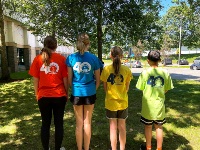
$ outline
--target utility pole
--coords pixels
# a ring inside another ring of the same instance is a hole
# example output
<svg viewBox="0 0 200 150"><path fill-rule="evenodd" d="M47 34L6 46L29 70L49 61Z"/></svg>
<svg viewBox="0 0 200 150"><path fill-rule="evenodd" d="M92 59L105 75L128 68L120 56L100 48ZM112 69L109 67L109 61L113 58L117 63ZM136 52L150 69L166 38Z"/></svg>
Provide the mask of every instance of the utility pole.
<svg viewBox="0 0 200 150"><path fill-rule="evenodd" d="M182 31L182 21L181 19L180 26L180 32L179 37L180 35L179 40L179 58L178 63L180 66L180 61L181 51L181 47L182 41L181 43L182 39L182 33L181 35Z"/></svg>

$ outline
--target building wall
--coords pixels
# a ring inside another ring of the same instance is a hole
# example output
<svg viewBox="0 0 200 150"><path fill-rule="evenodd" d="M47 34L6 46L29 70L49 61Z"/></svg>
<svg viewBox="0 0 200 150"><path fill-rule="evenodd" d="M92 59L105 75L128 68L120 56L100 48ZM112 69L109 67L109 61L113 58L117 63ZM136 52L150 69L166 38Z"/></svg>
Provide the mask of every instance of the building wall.
<svg viewBox="0 0 200 150"><path fill-rule="evenodd" d="M5 40L7 49L8 57L9 70L12 72L20 71L22 69L18 69L21 67L21 64L19 68L19 59L18 48L23 49L24 52L23 53L24 69L28 70L31 64L35 57L35 56L39 54L41 49L42 49L43 45L39 40L40 40L40 37L37 37L33 35L31 31L29 31L17 20L7 16L6 15L4 20L5 30ZM57 52L62 54L66 57L70 54L74 52L74 48L72 47L62 46L58 46L57 51ZM0 43L1 45L1 40Z"/></svg>

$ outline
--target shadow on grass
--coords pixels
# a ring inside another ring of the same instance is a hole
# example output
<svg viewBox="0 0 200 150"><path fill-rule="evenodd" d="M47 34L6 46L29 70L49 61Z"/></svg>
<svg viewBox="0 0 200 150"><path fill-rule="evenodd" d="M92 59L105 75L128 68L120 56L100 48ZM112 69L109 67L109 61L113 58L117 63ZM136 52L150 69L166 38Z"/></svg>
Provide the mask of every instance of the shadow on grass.
<svg viewBox="0 0 200 150"><path fill-rule="evenodd" d="M189 82L185 80L177 81L179 80L174 80L173 83L174 81L175 88L167 93L166 96L167 101L166 99L167 118L168 122L173 124L177 127L186 128L192 126L196 127L200 126L200 118L199 113L200 107L199 103L200 91L200 84L197 82ZM172 110L177 113L172 117L172 116L170 116L171 109ZM194 84L197 83L199 84Z"/></svg>
<svg viewBox="0 0 200 150"><path fill-rule="evenodd" d="M1 118L0 127L0 150L41 150L42 148L40 140L40 133L41 119L37 103L34 95L32 81L29 79L7 84L0 84L0 120ZM168 123L164 127L164 141L163 150L174 150L178 149L185 150L193 150L190 139L181 133L175 131L183 128L183 131L190 132L188 128L191 126L196 127L200 127L199 109L200 111L199 100L199 94L200 84L192 81L189 82L180 80L173 80L175 88L166 94L166 108L167 116L166 118ZM137 77L131 82L129 94L129 116L127 120L127 139L126 150L138 150L141 143L144 143L144 126L139 122L140 118L141 104L142 92L136 89L135 86L137 79ZM110 148L109 131L109 124L108 120L105 116L104 102L105 94L103 90L103 86L101 85L97 93L97 99L93 115L92 126L92 133L91 146L92 150L106 150ZM63 141L63 145L68 150L76 150L75 129L75 119L72 104L68 102L65 109L65 116L64 127L65 133ZM52 150L54 147L54 127L52 122L50 146ZM155 148L156 141L154 136L152 142L152 146ZM174 126L175 129L170 129L168 125ZM196 143L197 147L200 143ZM193 133L197 135L199 133Z"/></svg>
<svg viewBox="0 0 200 150"><path fill-rule="evenodd" d="M200 72L199 70L193 70L198 72L196 72L196 75L181 74L171 73L170 74L170 75L172 79L181 80L192 80L199 81L200 83L200 76L199 72ZM141 73L133 73L134 76L138 77ZM187 71L186 69L185 71Z"/></svg>

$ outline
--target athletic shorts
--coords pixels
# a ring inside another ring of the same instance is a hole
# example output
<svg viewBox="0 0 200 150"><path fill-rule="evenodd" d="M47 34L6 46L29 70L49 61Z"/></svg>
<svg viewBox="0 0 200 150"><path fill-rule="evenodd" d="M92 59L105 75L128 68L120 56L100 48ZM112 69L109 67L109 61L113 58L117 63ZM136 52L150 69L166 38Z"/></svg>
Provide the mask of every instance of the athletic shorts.
<svg viewBox="0 0 200 150"><path fill-rule="evenodd" d="M127 108L123 110L113 111L111 111L107 109L106 110L106 117L109 119L126 119L128 116L128 108Z"/></svg>
<svg viewBox="0 0 200 150"><path fill-rule="evenodd" d="M154 123L158 125L162 125L166 123L165 117L163 120L151 120L145 119L145 118L141 116L140 122L141 122L146 125L150 125L154 124Z"/></svg>
<svg viewBox="0 0 200 150"><path fill-rule="evenodd" d="M71 95L70 100L73 105L91 105L95 103L96 99L96 94L94 94L94 95L82 97L75 96Z"/></svg>

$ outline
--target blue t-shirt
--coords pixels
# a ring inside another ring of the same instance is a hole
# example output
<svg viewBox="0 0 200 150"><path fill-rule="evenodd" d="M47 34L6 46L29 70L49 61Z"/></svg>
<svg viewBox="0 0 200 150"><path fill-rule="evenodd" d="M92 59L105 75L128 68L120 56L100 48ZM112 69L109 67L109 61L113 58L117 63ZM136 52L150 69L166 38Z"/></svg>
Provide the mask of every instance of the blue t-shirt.
<svg viewBox="0 0 200 150"><path fill-rule="evenodd" d="M94 75L94 71L99 69L100 67L99 59L94 55L88 52L86 52L82 55L78 52L77 52L68 56L66 62L67 66L72 68L73 72L72 83L72 95L75 96L81 96L79 97L86 96L90 96L96 94L96 87Z"/></svg>

